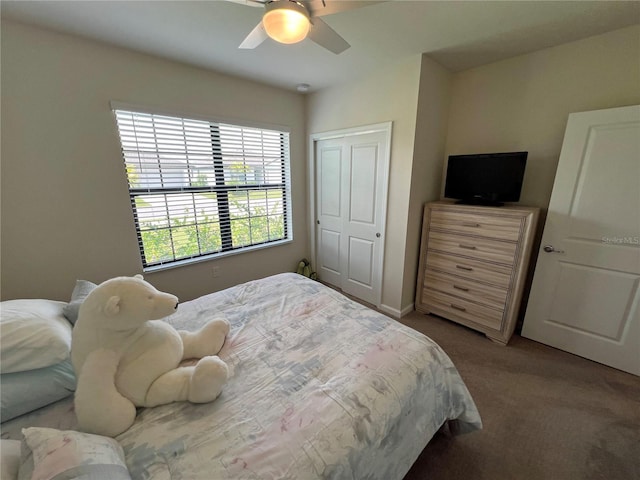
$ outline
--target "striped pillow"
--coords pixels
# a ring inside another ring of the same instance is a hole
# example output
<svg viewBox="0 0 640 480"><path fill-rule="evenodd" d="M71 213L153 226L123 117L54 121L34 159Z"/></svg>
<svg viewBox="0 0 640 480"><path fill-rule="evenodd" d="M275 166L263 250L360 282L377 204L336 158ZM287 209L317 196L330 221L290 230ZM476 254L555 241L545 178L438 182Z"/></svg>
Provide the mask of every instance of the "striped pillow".
<svg viewBox="0 0 640 480"><path fill-rule="evenodd" d="M62 431L54 429L30 427L22 430L24 439L23 443L22 462L18 478L31 478L35 480L68 480L78 478L89 480L131 480L124 458L124 454L122 448L116 440L107 437L73 431Z"/></svg>

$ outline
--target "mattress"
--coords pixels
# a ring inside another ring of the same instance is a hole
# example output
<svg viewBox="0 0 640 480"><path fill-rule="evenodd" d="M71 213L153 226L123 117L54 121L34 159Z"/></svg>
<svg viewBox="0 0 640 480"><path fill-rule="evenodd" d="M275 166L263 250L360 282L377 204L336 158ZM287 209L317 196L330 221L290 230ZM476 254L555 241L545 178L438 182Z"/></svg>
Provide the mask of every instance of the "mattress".
<svg viewBox="0 0 640 480"><path fill-rule="evenodd" d="M212 403L197 405L184 402L140 410L133 427L117 437L126 454L127 465L133 479L381 479L402 479L435 432L447 422L459 433L474 431L482 427L480 415L459 373L445 352L426 336L378 312L361 305L322 284L291 272L249 282L184 303L167 321L178 329L195 330L212 318L226 316L232 328L220 355L230 366L230 378L219 398ZM20 438L20 428L29 425L73 429L75 425L71 399L66 400L2 425L2 438Z"/></svg>

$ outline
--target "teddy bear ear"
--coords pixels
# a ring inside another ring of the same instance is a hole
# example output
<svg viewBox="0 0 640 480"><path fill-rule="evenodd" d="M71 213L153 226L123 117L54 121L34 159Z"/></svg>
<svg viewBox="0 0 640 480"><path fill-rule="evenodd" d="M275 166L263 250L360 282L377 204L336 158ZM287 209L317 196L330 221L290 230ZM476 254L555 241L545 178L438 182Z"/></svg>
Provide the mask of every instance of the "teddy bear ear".
<svg viewBox="0 0 640 480"><path fill-rule="evenodd" d="M114 316L118 314L120 307L120 297L116 296L111 296L107 301L104 308L104 313L108 316Z"/></svg>
<svg viewBox="0 0 640 480"><path fill-rule="evenodd" d="M136 278L141 280L145 279L144 278L142 274L138 274L134 275L134 278Z"/></svg>

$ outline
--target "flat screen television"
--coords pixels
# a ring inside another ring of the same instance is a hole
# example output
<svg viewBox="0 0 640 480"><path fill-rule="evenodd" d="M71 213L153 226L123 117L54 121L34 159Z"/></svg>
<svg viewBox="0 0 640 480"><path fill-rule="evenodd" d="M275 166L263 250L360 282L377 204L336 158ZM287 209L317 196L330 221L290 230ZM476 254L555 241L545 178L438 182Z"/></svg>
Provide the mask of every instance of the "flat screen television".
<svg viewBox="0 0 640 480"><path fill-rule="evenodd" d="M520 198L528 152L508 152L504 153L475 154L465 155L449 155L445 182L444 197L456 200L460 203L465 204L501 206L506 202L517 202Z"/></svg>

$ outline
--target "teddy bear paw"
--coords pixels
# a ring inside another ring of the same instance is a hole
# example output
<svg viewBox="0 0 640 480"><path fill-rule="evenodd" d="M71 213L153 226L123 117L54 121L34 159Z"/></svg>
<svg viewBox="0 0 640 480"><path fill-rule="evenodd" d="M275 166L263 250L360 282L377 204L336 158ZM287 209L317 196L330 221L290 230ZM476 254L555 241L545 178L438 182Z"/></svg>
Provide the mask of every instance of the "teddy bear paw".
<svg viewBox="0 0 640 480"><path fill-rule="evenodd" d="M215 400L220 394L224 385L228 378L229 372L227 364L216 356L208 356L199 360L195 367L190 383L188 400L193 403L206 403Z"/></svg>
<svg viewBox="0 0 640 480"><path fill-rule="evenodd" d="M230 325L228 321L224 318L215 318L207 323L203 328L203 330L210 331L208 330L215 331L217 335L225 336L229 333L230 329Z"/></svg>
<svg viewBox="0 0 640 480"><path fill-rule="evenodd" d="M201 329L197 334L198 339L197 341L200 345L200 351L205 350L206 354L201 356L210 355L216 355L221 349L230 330L229 322L223 318L217 318L210 321L205 325Z"/></svg>
<svg viewBox="0 0 640 480"><path fill-rule="evenodd" d="M182 339L183 347L183 359L196 358L203 358L207 356L213 356L218 354L224 344L226 337L230 330L229 322L225 319L221 318L217 318L212 320L196 331L185 331L183 330L179 332Z"/></svg>

